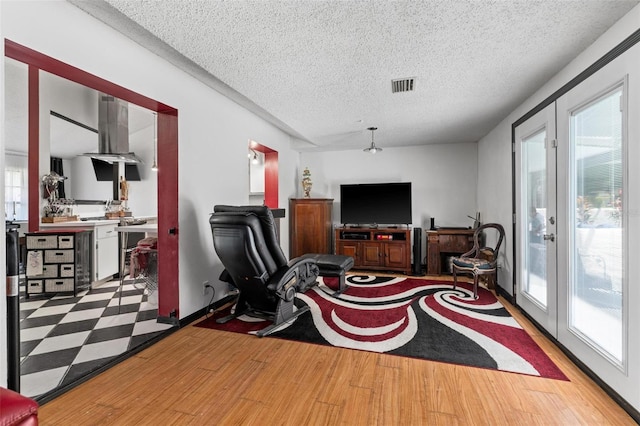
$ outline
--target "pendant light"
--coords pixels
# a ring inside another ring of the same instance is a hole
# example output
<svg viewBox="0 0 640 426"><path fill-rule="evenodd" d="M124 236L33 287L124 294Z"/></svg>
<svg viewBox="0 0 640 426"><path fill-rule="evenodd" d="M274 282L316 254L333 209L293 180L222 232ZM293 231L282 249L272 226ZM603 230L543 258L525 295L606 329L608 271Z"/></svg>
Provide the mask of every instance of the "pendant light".
<svg viewBox="0 0 640 426"><path fill-rule="evenodd" d="M154 131L153 146L154 151L153 154L153 164L151 168L152 171L158 171L158 167L156 161L156 152L157 138L156 134L157 130L157 113L154 112L154 122L153 127Z"/></svg>
<svg viewBox="0 0 640 426"><path fill-rule="evenodd" d="M371 135L371 146L367 148L366 148L362 151L368 152L372 154L376 154L378 152L382 151L382 148L379 148L375 146L374 139L374 131L378 129L375 127L370 127L366 130L370 130L372 134Z"/></svg>

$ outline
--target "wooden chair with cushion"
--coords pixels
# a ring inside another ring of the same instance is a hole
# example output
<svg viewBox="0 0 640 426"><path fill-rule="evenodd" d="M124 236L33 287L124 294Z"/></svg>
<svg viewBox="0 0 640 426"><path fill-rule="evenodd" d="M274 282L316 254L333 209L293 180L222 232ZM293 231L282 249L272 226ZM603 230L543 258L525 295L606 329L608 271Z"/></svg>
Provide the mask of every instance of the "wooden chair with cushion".
<svg viewBox="0 0 640 426"><path fill-rule="evenodd" d="M472 249L458 257L451 258L451 270L453 274L453 287L455 290L457 283L457 273L463 273L472 274L474 282L474 298L477 298L478 285L479 277L484 275L493 276L495 282L497 287L497 262L499 249L504 238L504 229L501 224L493 223L488 223L477 228L474 233L474 245ZM486 229L495 229L498 235L496 243L494 247L481 246L481 242L483 233Z"/></svg>

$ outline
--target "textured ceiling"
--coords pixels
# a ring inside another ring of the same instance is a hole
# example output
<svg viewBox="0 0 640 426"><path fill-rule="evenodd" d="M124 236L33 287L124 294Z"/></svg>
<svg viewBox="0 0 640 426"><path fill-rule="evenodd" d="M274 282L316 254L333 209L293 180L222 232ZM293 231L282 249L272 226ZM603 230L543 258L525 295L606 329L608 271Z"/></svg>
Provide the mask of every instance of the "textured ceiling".
<svg viewBox="0 0 640 426"><path fill-rule="evenodd" d="M333 150L363 148L371 141L367 127L376 126L376 146L387 147L442 143L475 142L484 136L511 111L588 46L639 1L533 1L394 1L382 0L360 1L312 0L296 1L111 0L103 1L70 0L77 6L107 23L283 129L309 143L296 145L299 150L312 149ZM414 92L391 94L391 79L416 77Z"/></svg>

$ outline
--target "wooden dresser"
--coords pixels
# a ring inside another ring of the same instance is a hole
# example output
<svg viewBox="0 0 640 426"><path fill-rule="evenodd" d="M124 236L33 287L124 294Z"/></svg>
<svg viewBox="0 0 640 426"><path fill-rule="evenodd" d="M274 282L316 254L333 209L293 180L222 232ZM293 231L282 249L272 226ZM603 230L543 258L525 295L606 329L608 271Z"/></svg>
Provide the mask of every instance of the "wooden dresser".
<svg viewBox="0 0 640 426"><path fill-rule="evenodd" d="M290 219L290 229L289 233L290 243L290 258L294 258L307 253L332 254L333 249L332 238L332 217L333 199L317 198L304 198L300 199L290 199L289 203Z"/></svg>

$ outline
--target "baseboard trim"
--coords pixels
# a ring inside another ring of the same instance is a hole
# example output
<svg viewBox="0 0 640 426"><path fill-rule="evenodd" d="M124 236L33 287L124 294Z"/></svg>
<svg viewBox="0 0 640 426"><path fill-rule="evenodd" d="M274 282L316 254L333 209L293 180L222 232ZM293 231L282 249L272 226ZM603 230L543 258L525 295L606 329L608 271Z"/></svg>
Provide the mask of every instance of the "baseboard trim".
<svg viewBox="0 0 640 426"><path fill-rule="evenodd" d="M211 310L215 311L230 303L234 302L237 298L237 294L230 294L195 312L179 320L180 327L183 327L207 315Z"/></svg>
<svg viewBox="0 0 640 426"><path fill-rule="evenodd" d="M177 318L173 317L168 317L161 316L157 317L157 323L169 324L175 326L179 326L179 321Z"/></svg>
<svg viewBox="0 0 640 426"><path fill-rule="evenodd" d="M508 302L514 306L516 306L515 302L515 298L510 294L503 288L499 286L496 286L496 290L495 290L497 294L507 300Z"/></svg>

